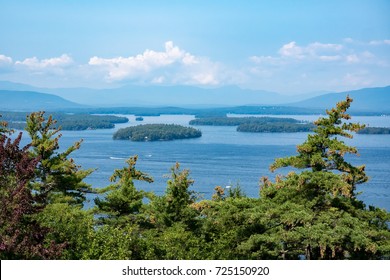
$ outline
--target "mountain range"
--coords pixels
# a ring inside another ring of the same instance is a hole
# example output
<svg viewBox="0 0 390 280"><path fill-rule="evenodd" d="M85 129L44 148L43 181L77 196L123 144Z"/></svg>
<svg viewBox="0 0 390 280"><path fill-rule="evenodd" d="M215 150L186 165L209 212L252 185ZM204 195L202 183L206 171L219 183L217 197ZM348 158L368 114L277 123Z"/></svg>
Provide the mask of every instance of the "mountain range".
<svg viewBox="0 0 390 280"><path fill-rule="evenodd" d="M345 92L333 93L326 94L319 96L311 98L298 102L287 104L284 105L305 108L317 108L321 109L332 108L339 101L344 99L348 95L354 100L350 108L354 111L375 112L390 112L390 86L385 87L367 88Z"/></svg>
<svg viewBox="0 0 390 280"><path fill-rule="evenodd" d="M85 107L85 106L72 102L58 96L50 94L38 92L30 91L1 90L0 91L0 110L11 111L33 111L48 110L53 111L67 109L72 109Z"/></svg>
<svg viewBox="0 0 390 280"><path fill-rule="evenodd" d="M98 107L151 107L174 106L200 108L242 106L278 106L313 109L324 109L333 107L337 102L349 95L355 100L352 106L353 111L373 113L390 113L390 86L373 88L367 88L346 92L328 93L308 98L304 95L296 96L285 96L277 93L257 90L242 89L235 86L228 86L216 88L202 88L190 86L141 86L129 85L117 88L105 89L77 88L40 88L0 80L0 110L51 110Z"/></svg>

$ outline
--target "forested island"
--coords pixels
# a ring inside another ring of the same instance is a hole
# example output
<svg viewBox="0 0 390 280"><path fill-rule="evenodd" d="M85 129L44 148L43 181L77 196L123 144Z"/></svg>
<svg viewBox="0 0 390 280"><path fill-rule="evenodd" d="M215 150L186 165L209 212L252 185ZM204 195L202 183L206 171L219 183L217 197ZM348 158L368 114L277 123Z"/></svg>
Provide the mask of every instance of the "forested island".
<svg viewBox="0 0 390 280"><path fill-rule="evenodd" d="M165 141L181 139L197 138L202 136L201 131L191 127L187 127L179 125L171 124L144 124L120 129L114 133L113 138L115 140L120 140L143 141Z"/></svg>
<svg viewBox="0 0 390 280"><path fill-rule="evenodd" d="M243 124L249 124L257 123L255 124L274 123L302 123L301 121L291 118L266 117L206 117L202 118L198 118L190 121L189 124L192 125L218 126L237 126Z"/></svg>
<svg viewBox="0 0 390 280"><path fill-rule="evenodd" d="M237 131L240 132L263 133L284 133L305 132L312 132L315 126L314 125L309 123L308 124L286 123L280 122L276 122L274 123L248 123L242 124L237 127Z"/></svg>
<svg viewBox="0 0 390 280"><path fill-rule="evenodd" d="M365 128L357 132L359 134L390 134L390 128L382 127L365 127Z"/></svg>
<svg viewBox="0 0 390 280"><path fill-rule="evenodd" d="M46 117L47 116L51 115L57 122L52 126L56 128L60 128L63 130L76 130L99 129L109 129L114 128L116 123L127 123L129 120L125 117L121 117L110 115L102 115L80 114L70 114L54 112L55 113L45 113ZM21 130L25 129L26 123L26 118L29 113L25 112L0 112L0 114L4 120L8 122L8 127Z"/></svg>
<svg viewBox="0 0 390 280"><path fill-rule="evenodd" d="M237 132L253 132L257 133L264 132L279 132L283 133L296 132L309 132L313 130L315 126L312 123L304 122L291 118L263 117L207 117L203 118L199 118L190 121L190 125L198 125L221 126L237 126Z"/></svg>

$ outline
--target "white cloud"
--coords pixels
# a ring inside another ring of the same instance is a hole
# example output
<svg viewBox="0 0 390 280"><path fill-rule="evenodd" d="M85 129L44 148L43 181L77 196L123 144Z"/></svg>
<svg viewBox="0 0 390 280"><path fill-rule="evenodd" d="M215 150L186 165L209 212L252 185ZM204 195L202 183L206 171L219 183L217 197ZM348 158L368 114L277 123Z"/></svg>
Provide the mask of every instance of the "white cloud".
<svg viewBox="0 0 390 280"><path fill-rule="evenodd" d="M390 45L390 40L373 40L371 41L367 44L375 46L382 45Z"/></svg>
<svg viewBox="0 0 390 280"><path fill-rule="evenodd" d="M303 59L307 58L314 59L318 59L324 61L330 61L339 60L340 56L334 54L340 52L343 48L343 46L338 44L325 44L317 42L312 43L306 46L298 46L296 42L293 41L289 43L284 45L279 49L279 53L282 57L286 58Z"/></svg>
<svg viewBox="0 0 390 280"><path fill-rule="evenodd" d="M211 85L218 85L219 83L218 79L217 79L215 74L211 72L207 73L202 73L194 74L192 77L192 83L189 84Z"/></svg>
<svg viewBox="0 0 390 280"><path fill-rule="evenodd" d="M319 58L318 59L322 61L338 61L342 59L342 56L338 55L321 55L317 57Z"/></svg>
<svg viewBox="0 0 390 280"><path fill-rule="evenodd" d="M252 88L269 90L279 92L295 92L325 90L336 91L347 86L353 87L390 84L390 80L387 74L390 66L390 58L387 50L390 40L382 40L362 42L350 38L342 39L342 44L315 42L302 45L294 41L289 42L275 49L275 55L260 54L252 56L247 60L235 65L229 65L215 61L209 58L196 55L182 49L171 41L167 41L161 50L155 50L147 49L140 53L129 56L107 57L90 57L85 64L74 62L71 56L66 54L56 57L39 59L35 57L17 60L5 55L0 55L0 79L10 80L29 83L42 86L49 85L54 87L65 86L105 87L126 82L141 84L188 85L239 85L245 88Z"/></svg>
<svg viewBox="0 0 390 280"><path fill-rule="evenodd" d="M73 59L68 55L64 54L59 57L50 58L46 59L39 60L37 57L27 58L22 61L16 61L15 64L17 66L21 66L26 67L33 70L40 70L52 68L59 68L71 65L73 63Z"/></svg>
<svg viewBox="0 0 390 280"><path fill-rule="evenodd" d="M295 64L295 65L311 63L337 63L335 62L350 64L368 64L384 66L388 65L385 59L378 57L370 51L366 50L371 46L375 46L373 43L369 44L361 45L358 49L354 48L349 48L340 44L326 44L318 42L311 43L305 46L300 46L294 41L293 41L282 46L278 51L279 56L253 56L248 59L257 65L261 65L271 67L281 67L290 64ZM343 41L355 42L350 38L348 38ZM383 45L386 40L376 41L381 43Z"/></svg>
<svg viewBox="0 0 390 280"><path fill-rule="evenodd" d="M4 65L5 66L11 65L13 61L12 62L12 58L4 55L0 55L0 67Z"/></svg>
<svg viewBox="0 0 390 280"><path fill-rule="evenodd" d="M297 46L296 41L295 43L294 41L287 44L283 45L281 49L279 50L279 54L283 57L289 57L301 59L304 58L304 51L301 47Z"/></svg>
<svg viewBox="0 0 390 280"><path fill-rule="evenodd" d="M172 41L165 42L165 51L160 52L146 49L143 53L134 56L109 58L92 57L89 61L88 65L101 67L107 70L107 80L112 81L140 77L153 71L159 69L175 64L180 64L188 66L199 63L198 59L189 53L182 50L178 47L174 45Z"/></svg>
<svg viewBox="0 0 390 280"><path fill-rule="evenodd" d="M390 84L389 76L385 74L388 70L390 66L390 58L386 49L386 40L368 43L363 43L350 38L345 38L341 44L314 42L305 45L301 45L294 41L284 44L276 51L276 55L270 56L253 56L248 59L252 63L247 67L248 81L251 85L251 87L262 88L279 92L288 91L294 91L299 92L311 90L327 90L332 91L343 90L347 87L354 88ZM378 48L379 42L383 47Z"/></svg>
<svg viewBox="0 0 390 280"><path fill-rule="evenodd" d="M3 55L0 54L0 74L3 73L5 73L12 72L13 66L13 62L12 58L7 56Z"/></svg>
<svg viewBox="0 0 390 280"><path fill-rule="evenodd" d="M126 80L137 80L155 83L197 84L208 85L213 85L221 83L218 77L220 68L217 63L212 62L206 58L197 57L185 51L174 45L172 41L166 42L164 51L145 50L142 54L126 57L102 58L97 56L90 58L88 65L93 68L96 67L106 72L105 78L108 82L112 82Z"/></svg>
<svg viewBox="0 0 390 280"><path fill-rule="evenodd" d="M307 48L310 51L315 51L315 52L323 50L332 51L339 51L343 49L343 45L337 44L332 44L326 43L326 44L318 42L315 42L308 45Z"/></svg>

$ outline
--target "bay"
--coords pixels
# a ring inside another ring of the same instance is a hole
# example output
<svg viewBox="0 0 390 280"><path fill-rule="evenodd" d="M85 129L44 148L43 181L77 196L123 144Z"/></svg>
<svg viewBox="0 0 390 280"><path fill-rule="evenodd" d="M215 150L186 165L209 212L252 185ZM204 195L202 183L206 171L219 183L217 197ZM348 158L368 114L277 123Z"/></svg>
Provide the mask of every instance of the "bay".
<svg viewBox="0 0 390 280"><path fill-rule="evenodd" d="M126 158L138 154L137 168L153 176L155 183L134 182L137 188L155 192L160 195L164 193L170 169L176 162L180 163L182 168L190 170L190 175L195 181L192 189L200 194L204 198L210 198L216 186L240 186L248 196L259 197L259 181L262 176L267 176L273 179L276 174L284 174L288 171L282 169L272 174L268 169L270 164L277 158L296 154L296 146L306 140L307 133L241 133L236 131L236 127L202 126L195 126L203 132L201 138L160 142L134 142L123 140L113 140L112 135L118 128L147 123L171 123L185 125L195 116L187 115L163 115L156 117L144 117L144 122L135 121L135 115L125 115L130 119L129 123L116 125L115 129L101 130L73 131L63 131L60 144L64 149L79 139L83 139L83 143L80 149L71 155L83 169L90 168L97 169L85 180L94 187L99 188L109 185L109 178L115 169L124 167ZM370 181L358 187L358 191L363 192L358 196L368 205L373 205L390 210L390 135L355 135L354 139L346 139L345 142L358 148L360 156L348 156L349 160L355 164L365 164L367 173L370 177ZM375 126L390 127L390 117L366 117L358 116L352 120ZM311 115L305 116L285 115L280 117L289 117L311 121L319 117ZM86 207L91 206L93 197L90 195Z"/></svg>

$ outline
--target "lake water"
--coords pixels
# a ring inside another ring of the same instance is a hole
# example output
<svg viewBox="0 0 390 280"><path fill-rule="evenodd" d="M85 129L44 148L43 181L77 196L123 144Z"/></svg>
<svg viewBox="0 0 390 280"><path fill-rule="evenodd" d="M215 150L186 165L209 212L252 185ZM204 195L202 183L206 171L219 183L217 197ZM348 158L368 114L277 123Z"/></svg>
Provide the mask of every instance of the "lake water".
<svg viewBox="0 0 390 280"><path fill-rule="evenodd" d="M136 142L116 140L112 140L113 133L119 128L143 123L172 123L186 125L195 116L183 115L164 115L156 117L144 117L144 122L136 122L134 115L125 115L130 119L129 123L116 125L116 129L81 131L63 131L61 142L63 148L80 139L84 139L81 149L73 154L75 161L84 168L98 168L86 181L96 187L103 187L109 185L109 178L115 169L123 167L127 158L133 155L138 155L139 159L137 163L138 169L153 176L155 182L151 184L136 182L136 187L159 194L164 192L167 179L166 175L170 173L170 169L176 162L180 163L182 168L189 169L191 176L195 181L192 189L201 194L205 198L210 198L214 190L215 186L240 185L248 196L258 197L259 189L259 179L263 176L274 178L275 174L270 172L268 168L275 158L296 154L296 145L305 141L308 133L244 133L236 132L236 127L197 126L202 132L202 138L164 142ZM360 157L350 156L349 160L355 164L366 164L366 170L371 180L358 188L362 193L359 197L368 204L384 208L390 211L390 135L355 135L354 139L345 141L359 149ZM374 126L390 127L390 117L359 117L352 118L356 121ZM312 121L319 116L297 116L280 116ZM275 173L284 173L282 169Z"/></svg>

